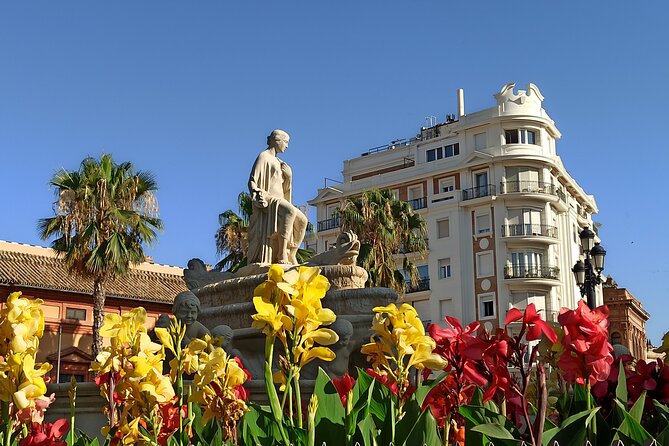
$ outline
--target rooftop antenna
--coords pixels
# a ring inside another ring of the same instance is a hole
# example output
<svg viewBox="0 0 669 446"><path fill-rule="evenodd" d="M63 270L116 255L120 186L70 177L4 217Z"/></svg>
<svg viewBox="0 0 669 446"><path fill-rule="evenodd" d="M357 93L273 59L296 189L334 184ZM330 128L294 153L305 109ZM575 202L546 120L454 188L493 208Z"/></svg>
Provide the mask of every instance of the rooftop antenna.
<svg viewBox="0 0 669 446"><path fill-rule="evenodd" d="M429 116L425 118L426 126L427 128L432 127L436 125L436 117L434 116Z"/></svg>

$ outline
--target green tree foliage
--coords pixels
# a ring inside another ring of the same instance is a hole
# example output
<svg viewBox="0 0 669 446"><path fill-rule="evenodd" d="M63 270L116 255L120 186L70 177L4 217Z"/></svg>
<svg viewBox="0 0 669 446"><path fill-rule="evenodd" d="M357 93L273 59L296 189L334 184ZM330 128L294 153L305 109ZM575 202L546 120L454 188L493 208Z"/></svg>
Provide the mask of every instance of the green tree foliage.
<svg viewBox="0 0 669 446"><path fill-rule="evenodd" d="M238 200L239 214L229 209L219 215L219 222L220 226L215 235L217 254L224 256L215 266L215 269L220 270L233 271L246 264L246 255L248 244L248 228L250 219L253 209L251 196L246 192L241 192L238 196Z"/></svg>
<svg viewBox="0 0 669 446"><path fill-rule="evenodd" d="M406 202L396 199L390 190L374 190L364 191L361 196L347 200L339 211L343 230L350 230L357 234L362 245L357 264L369 272L368 285L392 288L403 294L406 280L415 285L418 279L416 267L407 253L414 253L422 257L427 249L426 235L427 231L425 220ZM407 277L405 277L396 269L400 254L402 258L402 267Z"/></svg>
<svg viewBox="0 0 669 446"><path fill-rule="evenodd" d="M93 353L94 357L103 348L99 330L103 322L106 293L105 284L109 279L127 272L131 265L140 264L146 257L142 246L151 244L157 237L157 230L162 229L162 222L158 217L158 208L154 193L158 189L153 175L143 171L136 171L131 163L116 164L110 155L103 153L99 159L89 157L83 160L78 170L70 171L63 169L55 173L50 182L56 196L54 208L55 216L38 220L39 235L45 240L54 236L51 246L65 262L70 271L92 279L94 284L93 295Z"/></svg>

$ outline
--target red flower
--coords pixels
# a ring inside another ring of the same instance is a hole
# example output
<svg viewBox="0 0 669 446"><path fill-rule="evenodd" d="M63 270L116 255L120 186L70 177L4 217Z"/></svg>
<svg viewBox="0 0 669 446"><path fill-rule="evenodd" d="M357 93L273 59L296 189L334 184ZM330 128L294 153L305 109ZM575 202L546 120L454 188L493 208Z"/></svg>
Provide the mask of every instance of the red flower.
<svg viewBox="0 0 669 446"><path fill-rule="evenodd" d="M524 312L522 312L516 308L513 308L508 311L505 322L505 325L523 319L523 330L527 329L526 336L527 341L531 341L539 339L542 333L553 343L557 343L558 337L554 329L546 322L541 318L540 314L536 312L536 307L534 303L530 303L526 308Z"/></svg>
<svg viewBox="0 0 669 446"><path fill-rule="evenodd" d="M630 402L635 402L644 390L647 392L648 397L646 401L647 410L653 407L652 399L664 404L669 403L669 366L663 363L661 359L657 360L648 362L641 360L636 363L636 373L629 377L627 382L629 394Z"/></svg>
<svg viewBox="0 0 669 446"><path fill-rule="evenodd" d="M41 424L37 423L32 423L31 430L28 435L19 442L19 446L66 446L66 441L62 440L62 437L66 434L69 429L69 423L67 419L62 418L52 423L45 422Z"/></svg>
<svg viewBox="0 0 669 446"><path fill-rule="evenodd" d="M568 382L584 384L587 377L589 383L593 386L596 382L606 380L610 373L613 360L613 349L608 340L608 308L603 305L591 311L583 301L579 301L577 310L562 309L558 318L559 323L563 326L564 334L562 341L563 351L559 359L558 364Z"/></svg>
<svg viewBox="0 0 669 446"><path fill-rule="evenodd" d="M165 446L169 437L179 428L179 421L185 419L187 415L187 405L184 405L180 408L174 405L178 399L175 396L171 401L159 405L162 418L162 425L159 433L158 434L158 441L160 445Z"/></svg>
<svg viewBox="0 0 669 446"><path fill-rule="evenodd" d="M355 384L355 380L346 372L341 378L333 379L332 382L340 397L342 404L345 409L346 406L347 398L349 394L353 388Z"/></svg>

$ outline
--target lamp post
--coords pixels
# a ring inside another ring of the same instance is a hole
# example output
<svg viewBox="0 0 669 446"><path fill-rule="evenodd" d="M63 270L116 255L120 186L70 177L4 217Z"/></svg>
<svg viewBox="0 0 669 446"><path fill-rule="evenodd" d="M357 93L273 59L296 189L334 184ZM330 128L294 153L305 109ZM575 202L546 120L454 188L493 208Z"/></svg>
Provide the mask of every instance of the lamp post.
<svg viewBox="0 0 669 446"><path fill-rule="evenodd" d="M581 245L581 250L585 260L578 260L572 270L575 276L576 282L580 289L581 296L586 297L588 308L594 309L596 305L595 300L595 295L596 285L601 284L601 273L604 268L604 259L607 251L598 243L594 241L595 237L595 233L586 226L579 234Z"/></svg>

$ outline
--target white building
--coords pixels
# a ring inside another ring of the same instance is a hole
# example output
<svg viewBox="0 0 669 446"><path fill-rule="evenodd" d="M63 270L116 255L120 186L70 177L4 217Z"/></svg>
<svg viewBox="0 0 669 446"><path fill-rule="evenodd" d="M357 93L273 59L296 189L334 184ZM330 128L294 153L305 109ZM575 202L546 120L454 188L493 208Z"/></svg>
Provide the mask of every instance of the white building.
<svg viewBox="0 0 669 446"><path fill-rule="evenodd" d="M562 306L574 308L580 296L571 269L579 256L579 231L586 225L592 226L591 214L598 212L594 198L586 194L566 170L556 152L556 142L562 136L542 106L543 96L535 85L529 84L526 91L514 91L515 83L510 83L495 95L496 106L473 113L464 113L464 91L458 90L458 116L449 115L445 122L422 128L416 137L373 149L356 158L344 161L343 183L323 188L309 204L317 208L317 251L322 252L333 245L339 232L339 222L335 211L345 199L372 188L391 189L400 199L409 201L428 223L429 251L425 258L415 258L422 280L418 288L408 290L403 300L414 304L424 321L441 322L446 313L467 322L475 320L488 321L495 326L503 323L507 310L513 306L521 309L531 302L544 311L548 320L554 320ZM600 289L596 301L602 302Z"/></svg>

